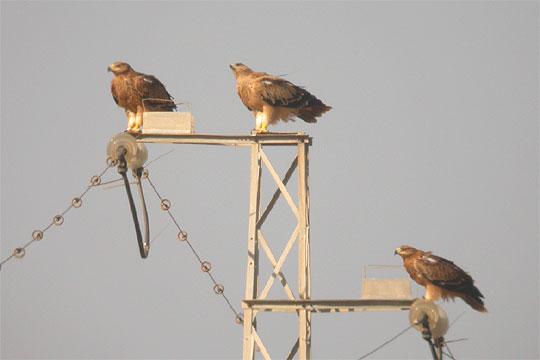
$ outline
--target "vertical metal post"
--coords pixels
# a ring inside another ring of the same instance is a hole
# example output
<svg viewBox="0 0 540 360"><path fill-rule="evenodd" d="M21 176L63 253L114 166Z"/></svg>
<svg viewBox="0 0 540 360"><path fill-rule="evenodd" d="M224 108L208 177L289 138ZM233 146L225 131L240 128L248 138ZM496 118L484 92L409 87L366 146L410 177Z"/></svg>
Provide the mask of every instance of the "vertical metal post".
<svg viewBox="0 0 540 360"><path fill-rule="evenodd" d="M298 215L298 231L297 235L298 245L298 292L299 300L310 300L310 252L309 229L309 141L297 143L298 156L291 168L298 167L298 206L291 201L287 191L284 187L290 174L285 176L285 184L281 182L271 164L262 150L262 143L251 144L251 171L248 242L248 258L245 300L259 300L258 286L259 256L259 244L261 240L264 246L264 239L260 237L260 221L261 179L262 164L264 163L274 177L280 191L287 199L294 213ZM265 359L271 359L257 333L257 311L249 307L244 307L243 360L254 360L257 345L258 344ZM300 360L311 360L311 309L300 309L298 313L299 324L298 341L291 351L290 358L297 352ZM286 257L289 251L285 250L282 256ZM267 209L271 210L273 206L272 201ZM274 258L270 251L270 257Z"/></svg>
<svg viewBox="0 0 540 360"><path fill-rule="evenodd" d="M299 296L300 300L306 300L310 299L310 250L309 227L309 178L308 174L309 154L309 145L306 143L299 143L298 148L298 194L299 236L298 241L299 251L298 274ZM311 311L304 309L299 311L299 356L300 360L306 360L311 359Z"/></svg>
<svg viewBox="0 0 540 360"><path fill-rule="evenodd" d="M261 166L260 143L251 144L251 170L250 193L249 218L248 243L248 255L246 285L245 299L257 299L258 291L259 252L258 248L257 227L257 223L259 219L260 207ZM250 309L245 309L244 316L243 360L251 360L255 358L255 347L254 332L256 328L255 312Z"/></svg>

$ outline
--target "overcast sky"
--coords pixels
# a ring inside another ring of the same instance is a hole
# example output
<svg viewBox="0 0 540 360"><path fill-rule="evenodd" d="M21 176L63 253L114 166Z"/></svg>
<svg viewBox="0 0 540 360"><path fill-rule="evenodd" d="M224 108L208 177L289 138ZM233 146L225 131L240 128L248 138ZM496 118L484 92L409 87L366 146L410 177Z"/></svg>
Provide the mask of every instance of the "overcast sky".
<svg viewBox="0 0 540 360"><path fill-rule="evenodd" d="M249 134L255 122L238 97L229 63L240 62L302 85L333 108L314 125L299 121L270 127L271 132L306 132L314 138L310 156L312 299L360 299L362 270L368 264L401 265L393 250L404 243L446 257L471 273L485 297L488 314L477 313L460 300L442 304L452 322L464 313L445 336L449 340L468 338L450 345L457 359L537 359L539 355L539 269L538 150L539 88L538 1L412 2L46 2L1 1L1 260L29 241L33 230L42 229L86 189L90 177L105 169L105 148L111 136L126 129L126 115L111 99L109 65L117 60L130 63L135 70L157 76L176 99L192 102L197 134ZM84 196L82 207L66 213L64 226L48 229L43 240L28 247L24 259L12 259L1 268L1 358L123 358L238 359L242 353L242 330L221 297L212 294L212 285L185 244L177 241L175 230L149 185L144 183L153 236L169 225L152 245L148 260L140 259L125 190L94 188ZM249 190L249 150L245 148L149 144L149 159L176 150L149 167L151 178L162 196L172 200L172 210L203 259L212 262L212 272L238 312L244 295L247 246ZM408 326L408 311L313 315L312 355L316 359L357 359ZM258 322L261 336L274 359L286 357L297 336L297 315L263 313ZM370 357L376 359L429 358L430 353L419 332L411 330ZM283 198L263 230L275 254L279 254L295 226ZM292 149L280 148L267 151L278 172L283 175L294 156ZM275 189L267 172L263 177L263 205ZM284 271L295 285L295 250ZM265 282L272 269L262 257L261 281ZM372 272L377 277L407 276L400 272ZM118 179L116 169L108 170L102 181ZM285 298L284 292L276 286L269 298ZM424 294L413 286L414 296ZM296 196L294 176L290 186Z"/></svg>

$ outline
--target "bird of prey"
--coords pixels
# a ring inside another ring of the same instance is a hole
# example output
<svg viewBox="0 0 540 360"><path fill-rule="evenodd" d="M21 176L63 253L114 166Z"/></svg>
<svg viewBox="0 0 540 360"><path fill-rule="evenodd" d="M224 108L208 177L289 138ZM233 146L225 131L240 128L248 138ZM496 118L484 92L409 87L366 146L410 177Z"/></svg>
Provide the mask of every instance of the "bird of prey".
<svg viewBox="0 0 540 360"><path fill-rule="evenodd" d="M474 286L474 281L471 276L451 261L435 255L430 252L425 252L406 245L396 248L394 253L402 256L404 267L412 279L420 285L426 287L425 299L431 300L435 301L442 297L444 299L459 297L462 299L474 309L481 312L488 312L484 305L483 296L477 287Z"/></svg>
<svg viewBox="0 0 540 360"><path fill-rule="evenodd" d="M315 123L320 116L332 108L326 105L320 100L305 89L290 82L282 78L270 75L264 72L254 72L248 67L241 63L236 63L230 65L236 79L237 85L237 91L244 105L254 114L256 121L256 125L255 132L262 133L268 132L267 125L272 125L281 120L286 122L297 117L309 123Z"/></svg>
<svg viewBox="0 0 540 360"><path fill-rule="evenodd" d="M136 72L129 64L122 62L116 62L108 67L108 71L113 72L114 76L111 82L111 91L116 104L124 109L128 118L127 132L139 132L143 121L142 117L143 111L172 111L176 109L173 98L167 91L164 85L154 76Z"/></svg>

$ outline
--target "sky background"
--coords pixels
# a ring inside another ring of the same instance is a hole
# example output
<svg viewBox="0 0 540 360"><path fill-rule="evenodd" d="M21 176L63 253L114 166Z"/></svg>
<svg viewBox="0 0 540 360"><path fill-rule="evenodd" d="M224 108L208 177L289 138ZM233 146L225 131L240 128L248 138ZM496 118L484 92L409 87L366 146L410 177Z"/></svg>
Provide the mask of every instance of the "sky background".
<svg viewBox="0 0 540 360"><path fill-rule="evenodd" d="M273 126L270 131L307 133L314 138L310 158L312 299L360 299L363 267L369 264L401 265L401 259L392 253L397 246L408 244L452 260L471 273L485 296L489 314L477 313L460 300L442 304L452 322L462 315L446 335L447 340L467 338L450 346L457 359L537 359L539 355L539 171L538 2L290 2L268 3L232 2L1 2L1 260L29 241L33 230L42 229L86 189L90 177L105 169L105 148L111 136L126 129L127 119L111 98L109 65L117 60L130 63L135 70L157 76L177 100L192 101L197 134L249 134L255 121L239 100L229 64L237 61L304 86L333 108L314 125L301 121ZM1 268L1 358L129 358L236 359L242 356L242 331L185 244L176 241L176 230L171 225L153 242L148 260L140 259L125 190L94 188L84 197L82 207L66 213L64 226L50 228L43 240L28 247L24 259L12 259ZM172 200L172 211L203 258L213 264L213 273L239 312L244 294L247 247L249 188L249 148L149 144L149 159L176 150L149 167L151 178L163 197ZM357 359L408 326L408 311L313 315L312 355L314 359ZM297 336L296 315L264 313L259 318L260 334L273 359L286 357ZM370 357L376 359L429 358L429 351L419 332L411 330ZM264 230L274 252L279 254L295 225L282 198ZM144 183L153 236L171 223L149 185ZM268 153L279 173L284 174L294 156L292 148L268 149ZM263 174L263 205L275 189L267 172ZM295 262L289 259L284 273L295 285ZM266 281L271 269L261 257L261 281ZM118 179L116 169L109 169L102 181ZM268 297L284 298L284 292L276 287ZM294 176L290 186L294 198L297 181ZM380 271L372 276L391 276Z"/></svg>

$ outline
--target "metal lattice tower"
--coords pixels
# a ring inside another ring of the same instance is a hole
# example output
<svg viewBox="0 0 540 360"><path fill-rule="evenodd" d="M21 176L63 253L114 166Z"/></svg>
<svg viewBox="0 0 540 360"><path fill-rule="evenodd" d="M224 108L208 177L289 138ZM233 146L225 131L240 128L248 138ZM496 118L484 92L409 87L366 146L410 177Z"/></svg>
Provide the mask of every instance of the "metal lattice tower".
<svg viewBox="0 0 540 360"><path fill-rule="evenodd" d="M308 160L311 138L301 134L296 134L291 140L290 146L297 146L297 155L291 164L283 180L278 175L263 149L264 143L256 143L251 146L251 177L248 245L248 260L245 299L243 303L244 313L244 334L243 359L254 359L255 343L266 360L271 358L268 352L257 332L256 325L256 316L259 311L254 306L264 304L269 291L273 284L275 279L279 278L289 301L310 300L309 209L309 191ZM297 221L296 227L281 255L276 259L263 235L261 228L280 195L284 197ZM290 359L298 350L301 358L310 358L311 340L311 311L305 308L298 310L299 331L298 338L289 355ZM298 299L296 299L282 271L282 267L295 242L298 242ZM260 210L261 180L261 170L263 165L267 168L278 188L261 216ZM261 247L273 267L273 271L264 288L259 293L258 284L259 251ZM296 168L298 168L298 201L296 205L287 190L286 185ZM267 302L271 310L278 310L274 305Z"/></svg>
<svg viewBox="0 0 540 360"><path fill-rule="evenodd" d="M293 359L297 354L300 360L311 359L311 313L328 313L376 310L402 310L409 309L413 299L370 298L362 299L312 300L310 296L311 285L310 276L309 172L309 148L313 140L307 135L302 133L277 133L246 135L224 135L190 134L175 135L142 133L136 141L158 143L221 145L251 148L251 167L247 269L245 295L242 305L244 311L243 332L243 360L251 360L256 358L256 347L265 360L270 360L271 356L257 331L257 314L264 311L298 313L298 337L286 359ZM297 221L297 225L281 255L277 259L260 229L280 196L284 197ZM296 148L297 154L283 179L278 175L263 148L271 146L286 146ZM296 298L282 270L285 261L296 242L298 243L298 298ZM268 170L278 188L261 214L261 171L264 165ZM259 264L261 248L273 267L272 273L261 290L259 286ZM285 292L288 299L266 299L270 289L274 284L277 277ZM298 174L298 201L294 202L286 186L296 169Z"/></svg>

